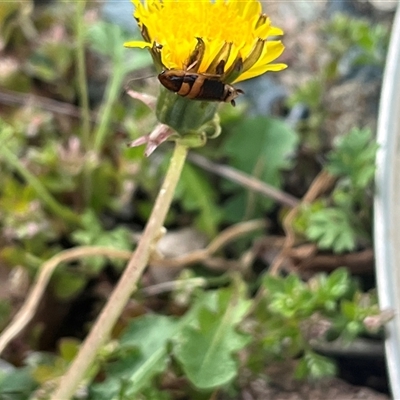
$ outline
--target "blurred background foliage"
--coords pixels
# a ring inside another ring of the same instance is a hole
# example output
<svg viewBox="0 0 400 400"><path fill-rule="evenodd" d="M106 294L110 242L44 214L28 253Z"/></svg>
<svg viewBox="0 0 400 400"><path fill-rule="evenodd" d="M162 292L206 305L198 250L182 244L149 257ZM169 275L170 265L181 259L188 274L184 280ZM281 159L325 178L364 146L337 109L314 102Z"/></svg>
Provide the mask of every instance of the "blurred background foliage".
<svg viewBox="0 0 400 400"><path fill-rule="evenodd" d="M298 378L319 378L337 373L334 360L328 359L315 343L353 339L368 332L364 318L380 315L374 292L362 293L373 286L368 279L358 278L340 267L347 267L355 274L371 275L371 217L375 150L373 128L367 124L352 125L348 130L326 128L339 111L326 107L331 89L360 75L380 78L389 36L387 26L344 15L336 15L318 31L326 44L323 61L308 79L282 98L277 89L272 113L254 112L265 106L261 89L248 86L237 108L221 105L222 135L195 152L209 168L202 167L193 157L185 167L166 226L170 232L186 232L165 246L167 256L182 256L223 235L225 227L238 226L235 242L218 249L216 259L196 262L191 268L149 269L116 327L113 336L93 367L89 383L76 397L98 399L164 399L183 398L204 399L220 390L231 399L253 378L265 375L266 366L295 361L292 375ZM170 145L165 143L149 158L143 157L143 148L128 148L127 143L151 131L156 124L155 115L142 103L126 95L126 87L156 95L157 83L148 53L124 48L123 43L138 36L132 17L129 31L122 17L120 25L103 18L114 6L87 2L53 2L43 5L26 0L0 3L0 264L4 281L0 305L0 326L4 329L23 302L30 284L45 262L64 250L86 245L132 251L146 222L169 159ZM65 369L124 267L124 259L94 255L62 264L55 270L39 311L27 331L4 352L4 366L0 372L0 397L6 399L44 399ZM221 167L227 165L232 173L245 173L266 187L281 191L282 201L261 194L250 185L224 177ZM253 219L263 220L268 228L240 234L240 223ZM321 174L329 174L329 186L313 195L313 185ZM277 267L283 274L267 272L279 252L286 261ZM285 92L284 84L274 80L269 89L279 86ZM318 266L307 270L303 265L314 261Z"/></svg>

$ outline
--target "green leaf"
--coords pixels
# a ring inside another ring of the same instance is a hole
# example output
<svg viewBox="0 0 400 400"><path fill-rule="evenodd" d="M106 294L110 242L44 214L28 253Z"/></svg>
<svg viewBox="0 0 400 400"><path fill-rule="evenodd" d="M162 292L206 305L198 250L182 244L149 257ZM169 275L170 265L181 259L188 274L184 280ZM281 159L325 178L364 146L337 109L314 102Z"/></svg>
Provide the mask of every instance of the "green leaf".
<svg viewBox="0 0 400 400"><path fill-rule="evenodd" d="M123 45L127 39L121 27L115 24L110 23L103 21L98 22L98 23L91 25L87 33L88 38L92 48L96 51L106 56L108 56L112 59L114 63L121 63L126 50Z"/></svg>
<svg viewBox="0 0 400 400"><path fill-rule="evenodd" d="M180 327L179 322L170 317L154 315L147 315L132 322L121 339L120 344L119 353L123 355L118 361L108 366L106 369L107 376L104 382L91 385L90 390L91 399L102 400L133 399L138 392L150 385L154 376L164 371L168 361L167 345L170 339L179 332Z"/></svg>
<svg viewBox="0 0 400 400"><path fill-rule="evenodd" d="M286 278L284 291L279 291L271 293L268 308L272 312L287 318L296 318L310 316L314 311L315 299L311 291L298 278L292 282ZM292 283L296 283L294 287Z"/></svg>
<svg viewBox="0 0 400 400"><path fill-rule="evenodd" d="M74 242L80 245L87 245L107 247L123 250L131 250L132 246L132 240L130 231L124 227L119 227L109 230L105 230L101 224L96 214L91 210L87 210L82 217L82 222L83 228L77 230L72 233L72 238ZM87 265L92 273L97 273L104 267L107 262L106 258L102 256L91 256L93 257L88 257L83 261L84 265ZM120 265L121 260L115 260L114 265Z"/></svg>
<svg viewBox="0 0 400 400"><path fill-rule="evenodd" d="M10 143L9 143L13 136L15 132L15 129L1 118L0 119L0 144L8 143L6 144L10 146L11 148Z"/></svg>
<svg viewBox="0 0 400 400"><path fill-rule="evenodd" d="M361 189L366 187L373 181L375 170L375 158L378 145L372 139L372 132L368 129L357 129L355 128L346 135L339 138L334 150L328 156L329 162L325 168L333 175L340 176L349 177L354 187Z"/></svg>
<svg viewBox="0 0 400 400"><path fill-rule="evenodd" d="M320 355L310 351L307 351L299 363L294 374L297 379L311 378L316 379L320 379L326 377L334 376L336 373L336 366L332 360Z"/></svg>
<svg viewBox="0 0 400 400"><path fill-rule="evenodd" d="M348 214L343 210L339 208L329 207L321 210L310 215L309 220L309 225L306 230L306 236L311 240L316 242L321 249L331 249L337 253L354 250L356 246L356 233Z"/></svg>
<svg viewBox="0 0 400 400"><path fill-rule="evenodd" d="M295 93L290 97L289 101L289 105L293 106L299 103L305 104L312 110L316 110L321 107L321 100L323 96L324 90L324 86L320 77L316 77L309 80L297 89Z"/></svg>
<svg viewBox="0 0 400 400"><path fill-rule="evenodd" d="M160 390L154 387L148 387L141 392L142 398L141 396L140 400L173 400L173 399L170 393L162 389ZM132 400L130 399L125 399L128 400Z"/></svg>
<svg viewBox="0 0 400 400"><path fill-rule="evenodd" d="M284 291L285 285L284 280L280 277L276 277L269 274L265 274L263 280L263 284L266 289L271 293L279 292Z"/></svg>
<svg viewBox="0 0 400 400"><path fill-rule="evenodd" d="M72 55L72 47L65 41L60 42L44 42L35 48L31 56L27 61L24 68L33 76L47 82L56 82L64 77L68 69L71 65Z"/></svg>
<svg viewBox="0 0 400 400"><path fill-rule="evenodd" d="M227 138L224 144L222 151L230 157L230 164L234 167L242 171L255 176L267 183L276 187L281 187L281 171L290 167L291 163L290 157L294 152L298 142L298 138L295 132L287 125L281 121L275 119L262 117L254 117L252 118L242 119L233 129L231 134ZM265 199L257 195L255 199L254 209L263 211L271 207L272 202ZM239 221L244 215L245 205L241 205L242 215L236 216ZM234 202L234 197L229 200Z"/></svg>
<svg viewBox="0 0 400 400"><path fill-rule="evenodd" d="M281 180L279 174L282 169L286 169L290 167L291 163L290 157L296 148L298 141L296 133L280 120L263 117L255 117L244 119L236 125L232 133L225 142L224 147L227 155L231 157L233 166L245 172L250 173L254 172L257 166L260 166L259 172L258 176L266 182L278 186Z"/></svg>
<svg viewBox="0 0 400 400"><path fill-rule="evenodd" d="M345 293L349 290L350 286L350 279L348 271L344 268L339 268L334 271L327 277L326 284L326 289L331 295L337 299L345 295Z"/></svg>
<svg viewBox="0 0 400 400"><path fill-rule="evenodd" d="M197 227L211 237L215 236L217 232L217 227L219 223L221 215L221 212L216 203L216 193L214 188L204 174L196 168L189 164L186 164L183 169L176 193L176 196L182 201L185 208L190 211L198 211L198 214L195 219Z"/></svg>
<svg viewBox="0 0 400 400"><path fill-rule="evenodd" d="M250 337L236 331L236 326L242 319L249 308L250 302L231 290L225 289L209 295L207 304L196 308L195 323L183 328L180 343L175 344L174 353L187 376L196 387L202 389L209 389L223 385L233 379L237 375L238 365L232 354L243 348L249 342Z"/></svg>
<svg viewBox="0 0 400 400"><path fill-rule="evenodd" d="M352 65L382 65L387 49L390 34L386 26L382 24L371 24L368 20L356 18L350 16L338 13L332 19L326 26L325 30L329 37L328 45L331 51L337 58L347 57L347 62L351 62ZM352 55L349 59L349 48Z"/></svg>
<svg viewBox="0 0 400 400"><path fill-rule="evenodd" d="M101 214L104 210L112 207L112 203L115 198L115 192L120 183L121 176L117 171L114 164L113 166L110 160L102 160L101 164L96 167L91 169L91 177L92 183L91 192L91 196L87 205L88 208L91 208L99 214Z"/></svg>
<svg viewBox="0 0 400 400"><path fill-rule="evenodd" d="M61 356L63 360L70 362L74 359L79 350L79 349L81 342L78 340L74 338L62 338L59 343L59 348L60 356Z"/></svg>
<svg viewBox="0 0 400 400"><path fill-rule="evenodd" d="M20 32L18 28L21 28L21 22L31 23L31 15L33 11L33 1L27 0L29 1L24 1L2 2L0 9L0 36L2 39L2 47L5 48L10 39L14 37L18 37Z"/></svg>
<svg viewBox="0 0 400 400"><path fill-rule="evenodd" d="M365 327L361 322L357 321L350 321L346 326L342 334L344 338L344 340L348 340L349 341L353 340L362 333L366 331Z"/></svg>
<svg viewBox="0 0 400 400"><path fill-rule="evenodd" d="M8 324L10 320L10 316L12 309L12 304L11 299L0 299L0 330L2 331ZM0 252L0 256L1 258L1 254Z"/></svg>
<svg viewBox="0 0 400 400"><path fill-rule="evenodd" d="M351 290L350 280L346 269L342 268L339 268L329 275L323 274L318 274L316 275L308 281L308 285L312 291L315 301L315 307L329 313L335 312L338 307L338 300L347 294Z"/></svg>
<svg viewBox="0 0 400 400"><path fill-rule="evenodd" d="M102 54L110 57L114 63L123 66L125 72L128 72L140 69L151 65L151 58L147 52L133 50L124 48L124 43L132 39L132 34L125 32L122 28L115 24L114 24L101 21L89 27L88 33L88 37L93 49Z"/></svg>
<svg viewBox="0 0 400 400"><path fill-rule="evenodd" d="M53 280L52 278L53 289L59 298L65 300L70 299L79 294L85 286L87 282L87 277L78 271L64 269L55 273Z"/></svg>
<svg viewBox="0 0 400 400"><path fill-rule="evenodd" d="M23 367L25 368L16 369L7 374L1 374L0 379L0 398L3 400L24 400L28 399L33 390L35 390L38 385L32 377L31 373L32 367Z"/></svg>

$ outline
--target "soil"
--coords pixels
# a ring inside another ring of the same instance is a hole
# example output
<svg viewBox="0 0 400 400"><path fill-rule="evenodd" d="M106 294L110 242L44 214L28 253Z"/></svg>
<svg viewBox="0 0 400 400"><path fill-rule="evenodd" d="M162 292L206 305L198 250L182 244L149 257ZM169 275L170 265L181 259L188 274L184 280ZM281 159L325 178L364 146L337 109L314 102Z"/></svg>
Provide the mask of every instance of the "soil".
<svg viewBox="0 0 400 400"><path fill-rule="evenodd" d="M389 396L375 391L369 388L352 385L338 378L334 378L317 384L303 383L297 385L291 390L283 390L272 385L266 385L265 381L259 381L253 382L248 392L243 393L242 400L264 400L268 399L273 400L351 400L355 399L374 400L384 400L389 399Z"/></svg>

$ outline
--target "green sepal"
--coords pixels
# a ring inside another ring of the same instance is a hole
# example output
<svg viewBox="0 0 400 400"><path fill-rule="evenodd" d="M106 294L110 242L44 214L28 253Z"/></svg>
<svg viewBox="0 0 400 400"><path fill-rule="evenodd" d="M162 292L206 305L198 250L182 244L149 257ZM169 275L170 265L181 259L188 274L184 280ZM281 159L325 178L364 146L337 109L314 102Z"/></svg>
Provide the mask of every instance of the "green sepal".
<svg viewBox="0 0 400 400"><path fill-rule="evenodd" d="M178 139L180 144L185 146L189 148L193 148L200 147L204 146L206 144L207 138L203 131L198 133L189 133Z"/></svg>
<svg viewBox="0 0 400 400"><path fill-rule="evenodd" d="M159 96L157 100L156 111L157 118L160 122L169 126L175 130L180 136L184 136L189 133L192 134L195 132L201 131L203 126L214 119L218 106L218 102L210 102L188 99L168 90L161 86Z"/></svg>
<svg viewBox="0 0 400 400"><path fill-rule="evenodd" d="M218 113L217 113L212 120L202 127L202 130L208 139L213 139L219 136L221 132L220 118Z"/></svg>

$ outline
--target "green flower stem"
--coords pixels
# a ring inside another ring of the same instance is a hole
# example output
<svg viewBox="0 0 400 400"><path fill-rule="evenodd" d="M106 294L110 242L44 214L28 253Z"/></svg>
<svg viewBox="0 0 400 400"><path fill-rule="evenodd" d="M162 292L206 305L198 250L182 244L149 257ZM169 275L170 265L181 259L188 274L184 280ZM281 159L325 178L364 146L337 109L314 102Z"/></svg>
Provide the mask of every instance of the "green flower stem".
<svg viewBox="0 0 400 400"><path fill-rule="evenodd" d="M58 387L51 397L51 400L68 400L73 396L79 384L86 376L95 359L99 349L107 340L113 327L123 310L132 293L137 288L137 283L146 267L156 239L159 235L172 200L186 157L188 148L177 141L175 148L163 185L160 190L150 217L140 241L125 270L111 296L81 347L79 352L69 369L61 379Z"/></svg>
<svg viewBox="0 0 400 400"><path fill-rule="evenodd" d="M113 71L107 85L106 92L104 96L105 100L99 112L100 117L100 121L97 129L94 135L94 151L98 154L101 152L106 136L109 131L109 127L111 118L112 108L115 102L118 97L125 74L124 70L121 63L114 62Z"/></svg>
<svg viewBox="0 0 400 400"><path fill-rule="evenodd" d="M86 5L86 0L83 0L77 3L76 8L76 60L77 64L76 69L78 81L78 86L79 100L81 108L82 121L81 134L81 139L83 147L86 152L90 151L90 138L91 132L89 103L86 70L85 44L84 14ZM86 159L83 166L82 179L83 196L87 205L90 200L92 189L92 173L89 161Z"/></svg>
<svg viewBox="0 0 400 400"><path fill-rule="evenodd" d="M84 148L86 151L90 150L90 116L88 96L88 91L86 75L85 46L84 17L84 13L86 4L86 0L78 1L76 8L76 49L77 67L78 87L80 102L82 113L82 141Z"/></svg>
<svg viewBox="0 0 400 400"><path fill-rule="evenodd" d="M36 192L38 196L49 209L52 212L67 222L76 225L80 225L80 217L69 209L60 204L48 191L43 185L38 178L33 175L20 161L4 143L0 147L0 154L25 180Z"/></svg>

